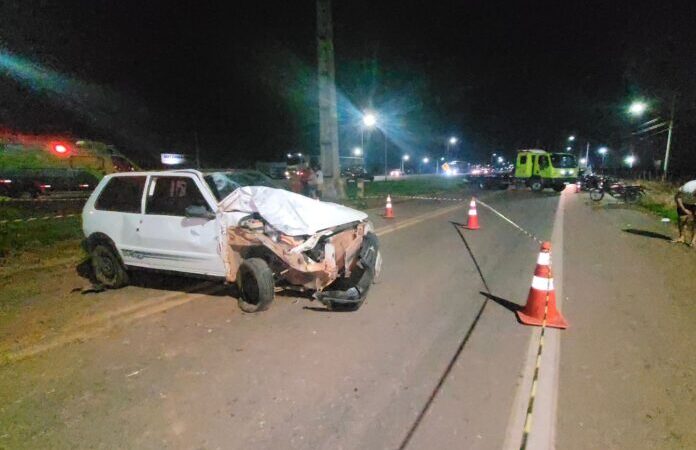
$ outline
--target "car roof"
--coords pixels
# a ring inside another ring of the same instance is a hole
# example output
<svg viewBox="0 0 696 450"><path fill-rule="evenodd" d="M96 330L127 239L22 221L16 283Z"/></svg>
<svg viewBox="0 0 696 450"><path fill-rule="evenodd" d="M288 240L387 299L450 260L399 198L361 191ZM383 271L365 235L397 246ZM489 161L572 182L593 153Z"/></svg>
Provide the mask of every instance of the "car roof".
<svg viewBox="0 0 696 450"><path fill-rule="evenodd" d="M202 176L202 172L194 169L178 169L174 170L147 171L141 171L119 172L107 175L108 177L121 176L136 176L159 175L161 176L166 175L189 174L198 176Z"/></svg>

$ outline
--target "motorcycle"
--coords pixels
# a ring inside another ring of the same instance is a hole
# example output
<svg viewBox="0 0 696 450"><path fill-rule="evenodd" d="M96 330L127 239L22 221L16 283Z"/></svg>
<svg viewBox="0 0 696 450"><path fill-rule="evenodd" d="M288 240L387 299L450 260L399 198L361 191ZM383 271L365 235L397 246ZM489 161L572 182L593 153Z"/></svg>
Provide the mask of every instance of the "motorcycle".
<svg viewBox="0 0 696 450"><path fill-rule="evenodd" d="M590 190L590 198L596 202L601 201L606 193L612 197L623 201L627 203L636 203L645 193L644 188L639 185L626 185L623 183L609 179L603 179L598 181L596 186Z"/></svg>

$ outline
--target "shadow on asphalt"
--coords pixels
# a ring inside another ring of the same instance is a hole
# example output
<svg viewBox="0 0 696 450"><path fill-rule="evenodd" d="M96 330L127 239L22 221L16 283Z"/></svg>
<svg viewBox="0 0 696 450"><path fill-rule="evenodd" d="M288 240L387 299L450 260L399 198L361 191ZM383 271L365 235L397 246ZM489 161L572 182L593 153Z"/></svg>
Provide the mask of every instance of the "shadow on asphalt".
<svg viewBox="0 0 696 450"><path fill-rule="evenodd" d="M522 310L524 307L508 300L501 298L485 292L480 290L480 294L484 296L505 308L514 313L514 312Z"/></svg>
<svg viewBox="0 0 696 450"><path fill-rule="evenodd" d="M636 235L646 237L670 241L673 239L668 236L663 234L650 231L635 229L623 229L622 231L627 233Z"/></svg>
<svg viewBox="0 0 696 450"><path fill-rule="evenodd" d="M160 290L188 292L192 286L206 280L204 279L189 277L166 273L143 270L129 271L129 286ZM80 290L82 294L88 294L99 293L107 290L97 282L94 276L89 258L88 257L76 266L76 272L82 278L90 282L92 286ZM230 284L227 289L211 291L208 295L222 297L231 296L237 298L238 294L235 284ZM222 284L221 282L211 280L209 284L217 283Z"/></svg>

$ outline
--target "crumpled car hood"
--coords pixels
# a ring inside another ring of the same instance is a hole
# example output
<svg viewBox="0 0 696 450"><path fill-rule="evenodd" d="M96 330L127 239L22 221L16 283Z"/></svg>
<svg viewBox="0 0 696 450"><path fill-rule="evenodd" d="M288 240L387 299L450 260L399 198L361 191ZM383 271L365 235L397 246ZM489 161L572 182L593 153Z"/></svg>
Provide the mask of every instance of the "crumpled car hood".
<svg viewBox="0 0 696 450"><path fill-rule="evenodd" d="M360 211L334 203L318 201L286 190L260 186L248 186L238 188L217 204L221 210L227 212L238 211L248 213L257 213L275 229L290 236L313 235L319 231L348 223L366 220L368 215Z"/></svg>

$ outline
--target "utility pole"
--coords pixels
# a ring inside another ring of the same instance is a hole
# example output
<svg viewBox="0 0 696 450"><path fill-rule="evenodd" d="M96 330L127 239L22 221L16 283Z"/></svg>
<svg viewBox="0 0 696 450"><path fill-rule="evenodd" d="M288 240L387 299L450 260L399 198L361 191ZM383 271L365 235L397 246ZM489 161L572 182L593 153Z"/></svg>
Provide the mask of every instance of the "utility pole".
<svg viewBox="0 0 696 450"><path fill-rule="evenodd" d="M318 77L320 128L320 155L322 170L327 178L325 185L329 197L344 197L344 191L340 176L338 134L338 121L336 94L332 15L331 10L331 0L316 0L317 14Z"/></svg>
<svg viewBox="0 0 696 450"><path fill-rule="evenodd" d="M664 164L663 168L662 181L665 181L667 176L671 144L673 128L674 120L675 109L676 99L676 94L673 94L671 108L670 118L668 126L668 133L665 152Z"/></svg>

